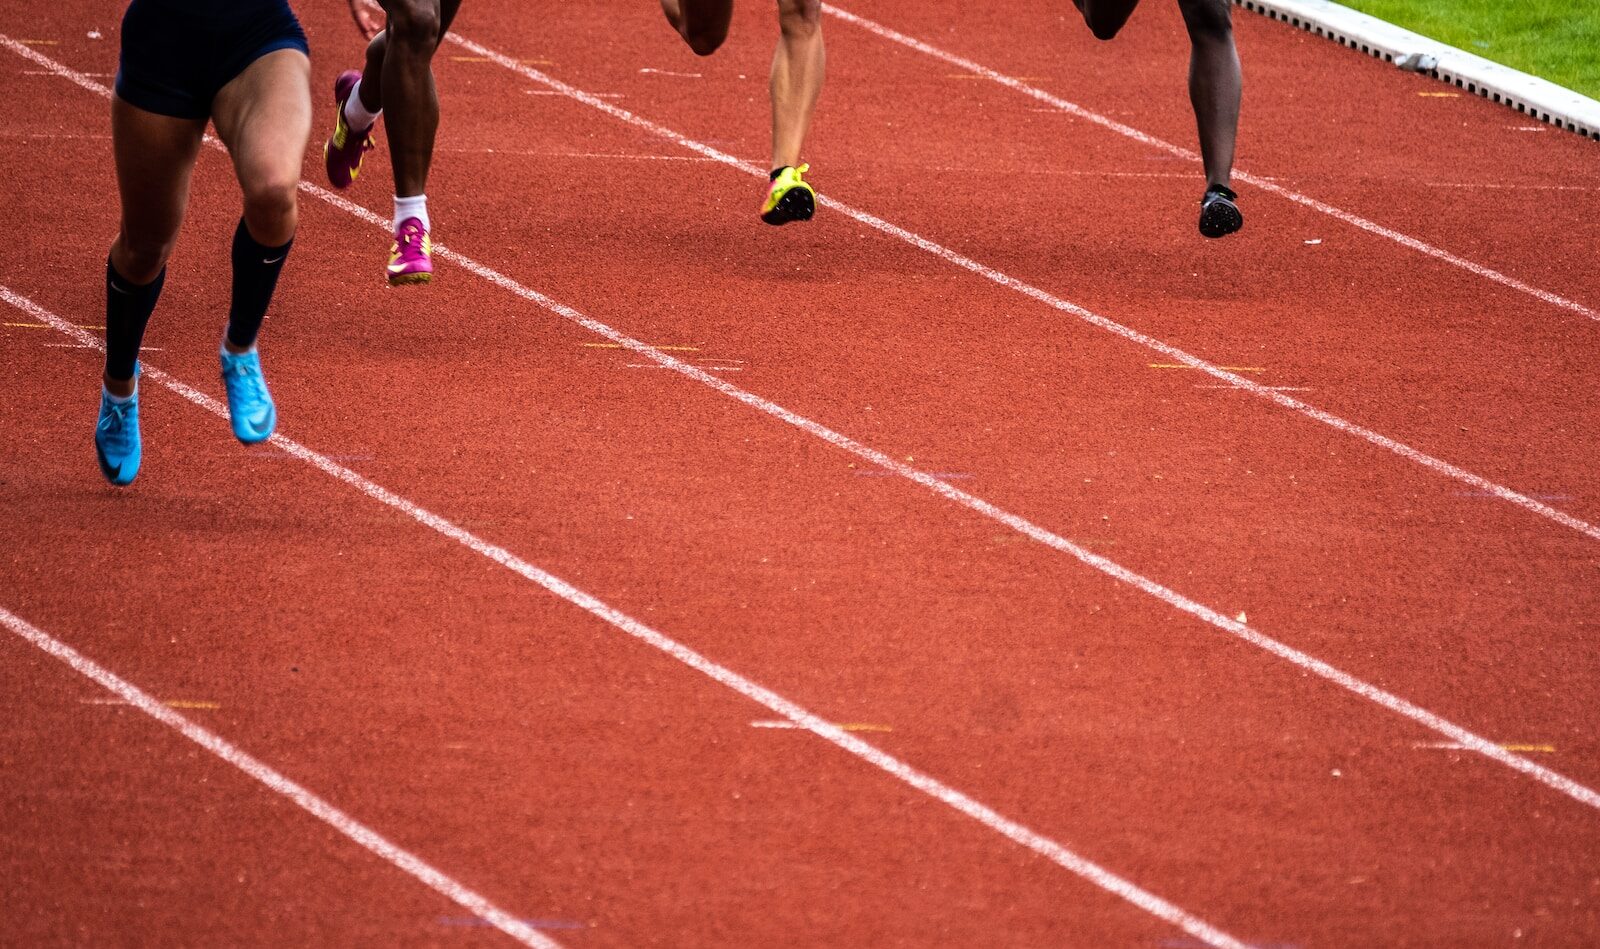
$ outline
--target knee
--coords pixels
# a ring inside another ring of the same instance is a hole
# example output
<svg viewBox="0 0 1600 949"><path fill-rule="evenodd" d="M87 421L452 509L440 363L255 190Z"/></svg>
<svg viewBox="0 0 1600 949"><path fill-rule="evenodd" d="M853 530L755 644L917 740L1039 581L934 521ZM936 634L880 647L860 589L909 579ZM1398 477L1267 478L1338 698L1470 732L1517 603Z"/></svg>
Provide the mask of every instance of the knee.
<svg viewBox="0 0 1600 949"><path fill-rule="evenodd" d="M175 245L175 240L159 241L142 239L123 231L113 252L113 264L118 274L131 283L142 286L148 284L158 276L166 265Z"/></svg>
<svg viewBox="0 0 1600 949"><path fill-rule="evenodd" d="M1191 39L1195 41L1226 41L1231 39L1231 6L1228 0L1180 0L1180 7Z"/></svg>
<svg viewBox="0 0 1600 949"><path fill-rule="evenodd" d="M297 208L297 179L288 175L263 175L244 183L244 215L254 231L260 234L276 234L292 230Z"/></svg>
<svg viewBox="0 0 1600 949"><path fill-rule="evenodd" d="M779 0L779 17L780 29L786 36L810 37L819 31L821 26L821 0Z"/></svg>
<svg viewBox="0 0 1600 949"><path fill-rule="evenodd" d="M419 46L430 49L437 47L442 31L440 10L438 0L396 0L387 5L388 17L385 30L387 41L392 40L411 46Z"/></svg>

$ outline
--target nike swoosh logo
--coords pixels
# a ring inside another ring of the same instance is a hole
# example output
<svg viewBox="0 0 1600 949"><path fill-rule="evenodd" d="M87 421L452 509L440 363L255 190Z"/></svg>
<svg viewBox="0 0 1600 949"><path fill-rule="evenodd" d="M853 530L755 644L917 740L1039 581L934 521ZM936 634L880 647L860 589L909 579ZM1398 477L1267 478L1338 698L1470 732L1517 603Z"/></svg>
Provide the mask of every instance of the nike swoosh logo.
<svg viewBox="0 0 1600 949"><path fill-rule="evenodd" d="M110 280L108 283L112 290L123 295L132 295L132 291L125 289L114 280Z"/></svg>
<svg viewBox="0 0 1600 949"><path fill-rule="evenodd" d="M263 264L269 265L277 263L285 259L286 254L272 259L263 259Z"/></svg>

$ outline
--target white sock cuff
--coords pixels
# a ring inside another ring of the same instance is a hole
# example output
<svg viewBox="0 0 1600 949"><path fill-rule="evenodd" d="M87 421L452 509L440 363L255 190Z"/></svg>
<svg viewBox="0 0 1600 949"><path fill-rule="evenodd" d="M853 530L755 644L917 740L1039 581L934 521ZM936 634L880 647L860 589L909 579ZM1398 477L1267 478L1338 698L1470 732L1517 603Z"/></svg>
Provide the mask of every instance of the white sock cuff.
<svg viewBox="0 0 1600 949"><path fill-rule="evenodd" d="M103 391L106 397L114 404L124 404L133 400L137 394L137 383L135 380L134 393L128 396L120 396L113 393L103 385Z"/></svg>
<svg viewBox="0 0 1600 949"><path fill-rule="evenodd" d="M359 79L344 105L344 115L347 125L353 130L358 131L369 129L383 113L381 109L376 112L369 112L362 103L359 95L360 85Z"/></svg>
<svg viewBox="0 0 1600 949"><path fill-rule="evenodd" d="M393 221L396 228L404 221L414 217L420 219L424 228L431 231L431 225L427 210L425 194L407 197L395 196Z"/></svg>

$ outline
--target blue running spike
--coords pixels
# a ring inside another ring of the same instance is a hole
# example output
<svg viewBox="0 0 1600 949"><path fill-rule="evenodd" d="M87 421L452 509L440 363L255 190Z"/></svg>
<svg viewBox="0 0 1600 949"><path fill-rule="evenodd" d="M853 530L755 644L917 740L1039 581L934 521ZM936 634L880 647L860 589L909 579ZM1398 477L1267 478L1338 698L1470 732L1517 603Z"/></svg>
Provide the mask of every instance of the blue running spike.
<svg viewBox="0 0 1600 949"><path fill-rule="evenodd" d="M142 449L138 419L138 394L136 389L132 398L121 402L116 401L103 389L98 421L95 432L95 444L98 463L103 476L113 485L124 486L130 484L138 473L142 457Z"/></svg>
<svg viewBox="0 0 1600 949"><path fill-rule="evenodd" d="M226 388L232 431L242 443L251 444L263 441L272 436L276 423L276 411L263 377L258 353L253 349L247 353L235 354L222 350L221 355L221 375Z"/></svg>

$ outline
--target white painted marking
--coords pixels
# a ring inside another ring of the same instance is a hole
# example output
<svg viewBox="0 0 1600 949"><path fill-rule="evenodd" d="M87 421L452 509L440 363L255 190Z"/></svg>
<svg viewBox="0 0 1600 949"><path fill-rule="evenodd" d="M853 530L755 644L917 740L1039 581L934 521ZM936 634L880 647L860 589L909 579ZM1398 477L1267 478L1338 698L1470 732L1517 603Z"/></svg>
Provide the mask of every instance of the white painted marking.
<svg viewBox="0 0 1600 949"><path fill-rule="evenodd" d="M647 67L639 69L640 74L648 74L682 78L702 78L702 74L698 73L681 72Z"/></svg>
<svg viewBox="0 0 1600 949"><path fill-rule="evenodd" d="M1600 793L1505 749L1442 717L1247 626L1012 513L633 338L465 256L436 243L435 254L500 287L659 364L667 366L742 403L920 485L950 501L1004 525L1336 685L1467 747L1587 806L1600 810ZM795 721L816 723L815 734L899 776L875 755L918 777L905 781L1103 887L1102 881L1079 867L1091 867L1101 875L1109 872L960 794L870 746L854 747L859 741L765 689L720 666L577 589L323 457L276 434L271 443L487 557ZM94 337L1 285L0 298L72 338L98 343ZM326 189L302 180L299 188L387 232L392 228L386 219ZM146 375L225 418L221 404L153 368ZM0 43L60 69L68 79L80 75L0 35ZM1258 387L1250 381L1186 356L1205 370L1244 387ZM522 69L521 64L451 34L455 42ZM92 83L84 87L109 97L110 89ZM1386 439L1396 450L1415 451ZM1187 355L1168 346L1168 355ZM1470 474L1483 486L1497 487Z"/></svg>
<svg viewBox="0 0 1600 949"><path fill-rule="evenodd" d="M562 93L546 90L526 90L527 95L544 96L560 95ZM593 95L598 99L618 99L623 98L623 94L619 93L594 93Z"/></svg>
<svg viewBox="0 0 1600 949"><path fill-rule="evenodd" d="M1493 493L1501 499L1600 541L1599 527L1445 461L1273 389L1254 382L1168 344L996 270L880 218L821 195L819 203L1002 286L1208 374L1219 380L1249 391L1280 406L1389 451L1440 474ZM591 95L453 32L446 39L559 93L697 153L762 179L768 176L767 171Z"/></svg>
<svg viewBox="0 0 1600 949"><path fill-rule="evenodd" d="M1427 182L1428 187L1460 189L1523 190L1546 191L1566 191L1589 192L1600 190L1593 186L1577 185L1530 184L1499 182Z"/></svg>
<svg viewBox="0 0 1600 949"><path fill-rule="evenodd" d="M776 693L711 660L679 642L546 571L281 434L273 434L270 444L522 577L631 636L655 648L797 725L1084 879L1184 931L1223 949L1246 949L1245 944L1138 885L882 751ZM152 365L142 364L144 381L159 384L215 415L226 419L226 406ZM77 340L96 343L93 337L30 300L0 284L0 299ZM516 921L485 902L480 905L510 925ZM477 905L467 907L489 920ZM301 188L317 188L302 181Z"/></svg>
<svg viewBox="0 0 1600 949"><path fill-rule="evenodd" d="M1278 392L1288 392L1295 391L1300 392L1313 391L1312 387L1282 386L1262 386L1261 388L1271 391ZM1198 384L1195 387L1199 389L1214 390L1235 389L1240 387L1232 385Z"/></svg>
<svg viewBox="0 0 1600 949"><path fill-rule="evenodd" d="M48 343L44 346L51 348L97 349L100 347L74 343ZM157 347L141 346L140 349L141 354L147 352L163 352L165 348Z"/></svg>
<svg viewBox="0 0 1600 949"><path fill-rule="evenodd" d="M389 840L309 790L200 725L0 605L0 624L107 690L122 701L166 725L312 815L356 843L452 901L525 946L559 949L560 944L527 926L485 898ZM161 383L172 387L172 381L162 374Z"/></svg>
<svg viewBox="0 0 1600 949"><path fill-rule="evenodd" d="M1200 162L1198 153L1175 145L975 62L945 51L831 4L824 4L824 12L882 38L968 71L1067 113L1184 160ZM1278 184L1269 178L1235 170L1234 178L1337 219L1346 223L1550 304L1600 321L1600 313L1585 305L1533 286L1424 242Z"/></svg>
<svg viewBox="0 0 1600 949"><path fill-rule="evenodd" d="M710 163L715 161L701 156L683 155L674 156L658 155L572 152L529 149L480 148L458 148L438 148L436 151L462 153L530 156L534 157L609 160L682 162L699 163Z"/></svg>

